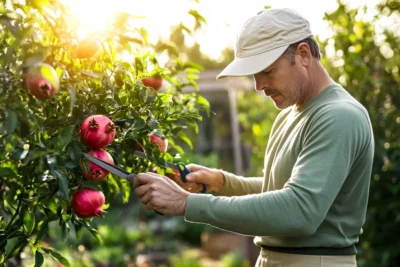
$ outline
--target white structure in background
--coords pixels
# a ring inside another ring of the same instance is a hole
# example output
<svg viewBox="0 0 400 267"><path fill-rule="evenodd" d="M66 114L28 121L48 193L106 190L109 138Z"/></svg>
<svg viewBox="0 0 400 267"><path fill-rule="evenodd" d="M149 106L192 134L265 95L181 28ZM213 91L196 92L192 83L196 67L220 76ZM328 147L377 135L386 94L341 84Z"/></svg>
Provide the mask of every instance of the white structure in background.
<svg viewBox="0 0 400 267"><path fill-rule="evenodd" d="M214 71L206 71L200 73L197 82L199 89L199 94L204 95L211 102L210 96L214 93L226 93L226 98L229 102L230 123L232 135L231 146L233 150L234 168L235 174L242 175L244 174L243 159L242 151L240 141L240 127L238 118L237 101L236 95L238 90L251 90L254 86L252 80L245 78L229 78L217 81L216 76L220 72L216 70ZM192 87L185 87L183 91L186 92L192 92L196 90ZM169 85L165 80L162 87L165 88ZM205 142L212 142L212 140L205 140Z"/></svg>

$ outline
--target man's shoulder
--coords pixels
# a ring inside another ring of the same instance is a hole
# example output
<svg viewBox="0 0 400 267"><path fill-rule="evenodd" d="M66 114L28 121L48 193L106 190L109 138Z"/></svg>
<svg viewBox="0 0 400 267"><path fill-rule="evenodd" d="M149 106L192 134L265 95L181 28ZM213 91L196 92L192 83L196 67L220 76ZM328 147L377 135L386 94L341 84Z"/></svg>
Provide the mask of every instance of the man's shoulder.
<svg viewBox="0 0 400 267"><path fill-rule="evenodd" d="M340 98L335 101L331 101L326 103L316 110L316 113L319 113L325 116L337 117L348 120L357 119L368 119L369 121L369 116L368 112L363 105L353 98L349 98L345 99Z"/></svg>
<svg viewBox="0 0 400 267"><path fill-rule="evenodd" d="M335 85L330 92L330 97L325 98L320 104L316 106L316 107L312 113L326 116L339 117L346 119L359 119L361 118L369 120L369 116L368 112L365 107L344 88L339 85Z"/></svg>

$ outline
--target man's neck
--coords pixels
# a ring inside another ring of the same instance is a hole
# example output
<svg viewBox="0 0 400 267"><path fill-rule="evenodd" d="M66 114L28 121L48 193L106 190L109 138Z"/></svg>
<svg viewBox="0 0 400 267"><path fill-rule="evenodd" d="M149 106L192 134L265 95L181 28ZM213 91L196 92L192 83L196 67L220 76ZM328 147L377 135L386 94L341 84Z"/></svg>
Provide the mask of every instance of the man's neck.
<svg viewBox="0 0 400 267"><path fill-rule="evenodd" d="M335 83L333 79L331 78L322 65L320 61L316 61L316 64L312 67L315 69L311 72L310 79L310 86L309 91L313 91L314 93L314 97L317 95L327 87Z"/></svg>
<svg viewBox="0 0 400 267"><path fill-rule="evenodd" d="M308 101L315 97L327 87L335 83L328 74L319 61L316 61L314 65L312 67L312 71L310 68L310 76L309 83L307 87L304 92L304 94L299 102L296 106L298 107L304 104Z"/></svg>

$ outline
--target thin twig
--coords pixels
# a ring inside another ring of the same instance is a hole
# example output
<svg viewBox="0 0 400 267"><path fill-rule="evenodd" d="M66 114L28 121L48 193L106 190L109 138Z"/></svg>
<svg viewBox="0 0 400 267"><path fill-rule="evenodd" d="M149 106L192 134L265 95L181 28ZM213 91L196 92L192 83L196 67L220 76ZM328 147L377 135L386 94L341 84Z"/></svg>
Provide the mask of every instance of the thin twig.
<svg viewBox="0 0 400 267"><path fill-rule="evenodd" d="M16 217L19 213L22 203L22 198L21 198L18 203L17 209L10 221L7 226L6 229L9 229L14 221Z"/></svg>

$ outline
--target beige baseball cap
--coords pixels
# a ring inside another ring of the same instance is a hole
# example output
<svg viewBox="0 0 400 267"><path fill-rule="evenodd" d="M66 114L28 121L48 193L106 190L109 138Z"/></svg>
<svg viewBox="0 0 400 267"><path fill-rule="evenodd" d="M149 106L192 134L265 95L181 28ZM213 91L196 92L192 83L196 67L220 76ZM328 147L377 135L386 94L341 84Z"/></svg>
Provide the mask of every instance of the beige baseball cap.
<svg viewBox="0 0 400 267"><path fill-rule="evenodd" d="M235 57L233 61L217 76L217 80L232 76L246 76L255 74L265 69L277 60L290 45L313 35L308 21L302 16L293 10L285 8L281 9L276 9L272 8L260 12L245 22L236 40Z"/></svg>

